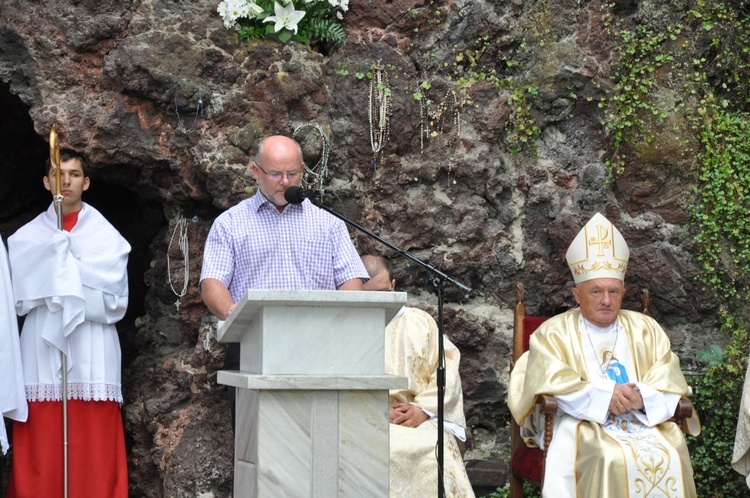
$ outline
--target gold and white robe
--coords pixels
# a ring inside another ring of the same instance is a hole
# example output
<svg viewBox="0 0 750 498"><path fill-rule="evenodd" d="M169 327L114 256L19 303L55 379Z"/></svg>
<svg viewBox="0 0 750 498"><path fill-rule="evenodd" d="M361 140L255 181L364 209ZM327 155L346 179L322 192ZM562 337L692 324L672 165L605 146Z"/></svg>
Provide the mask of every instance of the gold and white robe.
<svg viewBox="0 0 750 498"><path fill-rule="evenodd" d="M555 421L554 436L548 452L543 495L559 498L580 496L615 497L696 497L692 470L684 437L678 426L668 420L680 395L687 394L689 389L679 366L679 359L671 351L668 338L656 321L640 313L621 310L616 323L620 327L615 349L618 361L625 365L630 382L636 382L644 398L645 411L633 411L616 418L609 415L608 406L615 383L597 372L602 362L595 359L603 350L605 344L615 346L615 335L596 337L582 327L580 310L575 309L546 321L531 337L530 350L520 358L511 374L508 403L512 413L522 426L522 433L538 441L543 439L543 423L539 423L534 411L534 399L543 393L560 396L561 411ZM575 406L585 406L578 412L564 402L577 398Z"/></svg>
<svg viewBox="0 0 750 498"><path fill-rule="evenodd" d="M408 498L435 497L437 492L437 468L436 453L437 431L437 393L438 329L436 323L428 313L414 308L403 308L387 327L385 334L385 369L388 374L408 377L408 388L390 391L390 402L398 401L416 405L432 417L415 429L390 423L390 496ZM457 442L455 437L465 440L465 419L459 370L460 352L444 335L446 379L444 406L444 486L447 497L462 498L475 496L468 478Z"/></svg>

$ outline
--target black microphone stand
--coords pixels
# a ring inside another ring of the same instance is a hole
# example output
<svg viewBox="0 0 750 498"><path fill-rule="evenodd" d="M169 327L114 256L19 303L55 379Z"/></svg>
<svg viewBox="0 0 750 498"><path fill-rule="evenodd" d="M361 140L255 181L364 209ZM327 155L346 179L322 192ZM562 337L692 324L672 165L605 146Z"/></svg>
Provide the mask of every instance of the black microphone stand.
<svg viewBox="0 0 750 498"><path fill-rule="evenodd" d="M443 301L444 287L446 282L450 283L467 294L471 292L470 288L458 282L428 263L421 260L409 252L399 248L383 239L379 236L326 206L318 199L316 194L309 197L313 204L347 223L403 256L429 271L431 275L427 285L429 291L436 294L438 299L438 365L437 372L438 406L437 419L438 423L437 446L438 488L438 498L443 498L445 494L443 474L444 452L444 434L443 430L444 420L445 374L444 342L443 337Z"/></svg>

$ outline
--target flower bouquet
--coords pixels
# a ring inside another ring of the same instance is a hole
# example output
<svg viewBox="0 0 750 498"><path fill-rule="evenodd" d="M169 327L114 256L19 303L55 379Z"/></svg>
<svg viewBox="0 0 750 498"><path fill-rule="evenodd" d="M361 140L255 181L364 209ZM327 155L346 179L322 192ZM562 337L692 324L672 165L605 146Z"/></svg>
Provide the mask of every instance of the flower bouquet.
<svg viewBox="0 0 750 498"><path fill-rule="evenodd" d="M237 29L241 41L270 37L285 43L291 39L308 44L312 41L337 41L346 39L340 22L343 18L343 12L347 12L349 0L222 0L216 8L223 20L224 26L228 29Z"/></svg>

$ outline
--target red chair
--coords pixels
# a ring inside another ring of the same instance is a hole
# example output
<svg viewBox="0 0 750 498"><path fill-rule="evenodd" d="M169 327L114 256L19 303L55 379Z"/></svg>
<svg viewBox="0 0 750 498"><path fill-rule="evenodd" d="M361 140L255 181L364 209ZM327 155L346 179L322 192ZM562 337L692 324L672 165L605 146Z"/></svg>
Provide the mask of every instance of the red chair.
<svg viewBox="0 0 750 498"><path fill-rule="evenodd" d="M510 477L510 498L523 498L523 481L528 481L541 488L543 482L546 450L552 439L553 420L558 408L554 396L542 395L537 400L545 416L545 450L527 447L520 436L520 427L511 415L511 452ZM513 348L512 359L509 366L511 373L516 361L529 347L529 339L531 335L548 317L538 316L526 316L524 301L524 285L516 282L515 297Z"/></svg>
<svg viewBox="0 0 750 498"><path fill-rule="evenodd" d="M550 445L553 435L553 421L558 408L558 404L555 396L542 394L538 396L536 401L545 417L545 431L544 442L545 450L527 447L520 435L520 427L511 415L511 450L510 475L510 498L523 498L523 481L527 481L540 488L544 480L546 450ZM513 352L509 368L511 372L517 360L529 347L529 339L531 335L548 317L538 316L529 316L525 315L524 296L524 286L520 282L516 284L515 294ZM685 433L687 431L686 422L692 416L693 406L689 399L682 397L676 409L674 419ZM648 315L649 297L649 292L644 289L640 292L641 302L641 312Z"/></svg>

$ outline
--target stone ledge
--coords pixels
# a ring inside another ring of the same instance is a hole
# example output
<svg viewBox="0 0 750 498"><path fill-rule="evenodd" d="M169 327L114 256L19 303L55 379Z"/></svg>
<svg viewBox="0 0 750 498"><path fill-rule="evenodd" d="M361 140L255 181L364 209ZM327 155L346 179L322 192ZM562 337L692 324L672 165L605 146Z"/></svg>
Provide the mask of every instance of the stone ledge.
<svg viewBox="0 0 750 498"><path fill-rule="evenodd" d="M507 462L499 459L489 459L485 460L468 460L465 462L466 470L476 496L481 497L493 492L498 488L503 486L508 482L509 474L509 466Z"/></svg>

